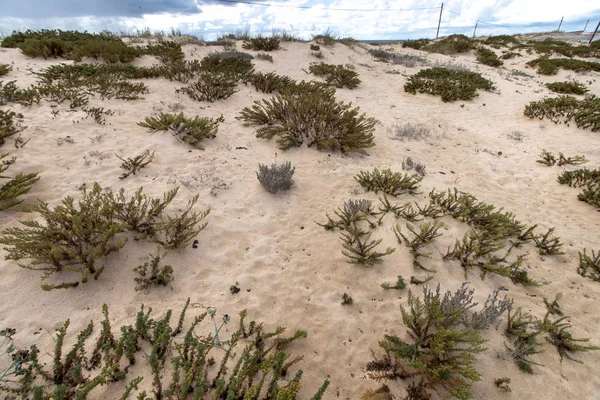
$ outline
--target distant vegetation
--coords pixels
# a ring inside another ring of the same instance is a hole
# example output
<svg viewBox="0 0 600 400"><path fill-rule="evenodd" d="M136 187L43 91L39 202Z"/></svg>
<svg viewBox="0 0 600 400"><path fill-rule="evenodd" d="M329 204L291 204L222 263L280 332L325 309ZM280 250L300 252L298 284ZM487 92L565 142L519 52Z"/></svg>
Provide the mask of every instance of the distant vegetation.
<svg viewBox="0 0 600 400"><path fill-rule="evenodd" d="M417 92L441 96L444 102L450 102L458 100L470 100L477 96L477 90L480 89L490 91L494 89L493 83L489 80L481 76L481 74L467 71L456 71L443 68L436 67L422 70L418 73L409 77L404 87L405 92L416 94Z"/></svg>

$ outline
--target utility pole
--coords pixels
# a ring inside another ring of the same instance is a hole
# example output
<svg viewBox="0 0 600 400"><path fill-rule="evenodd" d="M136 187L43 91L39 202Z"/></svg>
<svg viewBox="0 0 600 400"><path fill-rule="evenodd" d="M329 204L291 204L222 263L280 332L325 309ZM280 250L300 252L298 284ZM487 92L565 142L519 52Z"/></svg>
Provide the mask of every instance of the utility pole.
<svg viewBox="0 0 600 400"><path fill-rule="evenodd" d="M561 20L558 27L557 32L560 32L560 29L562 25L564 17L561 17Z"/></svg>
<svg viewBox="0 0 600 400"><path fill-rule="evenodd" d="M475 38L477 26L478 26L478 21L475 26L473 34L473 38Z"/></svg>
<svg viewBox="0 0 600 400"><path fill-rule="evenodd" d="M443 3L441 4L440 15L438 25L436 36L436 40L439 36L439 32L441 23L443 8Z"/></svg>
<svg viewBox="0 0 600 400"><path fill-rule="evenodd" d="M589 44L591 44L593 40L594 37L598 31L598 30L600 27L600 22L599 22L589 41Z"/></svg>
<svg viewBox="0 0 600 400"><path fill-rule="evenodd" d="M589 19L588 19L583 29L582 33L584 33L588 25L589 21Z"/></svg>

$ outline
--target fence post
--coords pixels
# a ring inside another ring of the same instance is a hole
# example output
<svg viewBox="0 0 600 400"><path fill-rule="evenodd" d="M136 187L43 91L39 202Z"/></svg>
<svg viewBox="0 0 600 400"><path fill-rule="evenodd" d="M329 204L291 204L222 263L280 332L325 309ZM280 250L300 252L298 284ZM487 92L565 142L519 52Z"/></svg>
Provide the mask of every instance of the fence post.
<svg viewBox="0 0 600 400"><path fill-rule="evenodd" d="M598 30L600 27L600 22L599 22L594 31L588 43L591 44L593 40L594 37L598 31Z"/></svg>
<svg viewBox="0 0 600 400"><path fill-rule="evenodd" d="M478 21L475 26L473 34L473 38L475 38L476 34L476 30L478 25Z"/></svg>
<svg viewBox="0 0 600 400"><path fill-rule="evenodd" d="M586 22L586 23L582 31L582 33L584 33L588 25L589 21L589 18Z"/></svg>
<svg viewBox="0 0 600 400"><path fill-rule="evenodd" d="M560 29L562 25L564 17L561 17L561 20L558 27L557 32L560 32Z"/></svg>
<svg viewBox="0 0 600 400"><path fill-rule="evenodd" d="M438 25L436 36L436 40L439 36L439 32L441 23L442 14L443 10L443 3L441 4L440 15Z"/></svg>

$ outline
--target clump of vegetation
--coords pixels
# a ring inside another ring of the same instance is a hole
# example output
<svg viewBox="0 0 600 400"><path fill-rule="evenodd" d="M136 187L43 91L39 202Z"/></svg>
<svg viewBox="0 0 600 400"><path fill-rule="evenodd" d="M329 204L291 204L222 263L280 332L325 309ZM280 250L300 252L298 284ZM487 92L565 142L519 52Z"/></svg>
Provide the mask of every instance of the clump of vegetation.
<svg viewBox="0 0 600 400"><path fill-rule="evenodd" d="M31 211L38 213L43 221L33 220L21 221L22 227L9 228L3 231L0 240L9 254L4 258L17 261L25 259L31 260L30 264L18 264L24 268L43 271L42 281L61 270L79 273L82 284L91 276L97 279L103 271L105 267L98 267L97 262L111 253L120 250L127 242L126 231L136 231L142 237L161 244L166 248L182 248L188 245L195 236L206 227L206 223L200 225L201 220L207 216L210 209L199 214L191 210L199 196L194 197L180 216L162 216L163 210L175 197L177 190L167 192L162 200L149 198L143 194L141 187L130 200L126 200L123 189L116 195L109 189L103 190L96 182L89 192L84 184L81 190L81 196L77 201L71 196L64 198L61 203L52 210L45 202L30 206ZM42 284L44 290L73 287L77 286L80 282L67 282L54 285L50 284Z"/></svg>
<svg viewBox="0 0 600 400"><path fill-rule="evenodd" d="M318 51L320 50L320 46L319 45L311 44L310 46L310 50L314 51Z"/></svg>
<svg viewBox="0 0 600 400"><path fill-rule="evenodd" d="M160 248L159 248L156 255L149 254L150 261L138 266L134 270L139 276L135 277L134 280L136 284L135 291L147 290L156 286L166 286L173 281L173 268L169 265L160 266L160 263L167 253L160 254Z"/></svg>
<svg viewBox="0 0 600 400"><path fill-rule="evenodd" d="M327 84L340 88L346 87L350 89L356 88L361 81L358 78L358 73L341 65L332 65L321 62L319 63L310 63L309 72L315 75L324 77Z"/></svg>
<svg viewBox="0 0 600 400"><path fill-rule="evenodd" d="M339 219L335 220L327 215L328 222L324 224L316 223L328 230L340 229L342 231L340 239L342 240L342 254L348 258L347 262L351 264L359 264L365 267L370 267L383 262L382 257L393 253L396 249L389 247L383 252L376 251L376 247L381 243L381 239L375 240L371 240L372 233L364 229L365 225L370 227L374 225L367 219L374 214L369 200L350 200L345 202L343 208L338 208L335 213Z"/></svg>
<svg viewBox="0 0 600 400"><path fill-rule="evenodd" d="M424 39L408 40L402 42L402 47L405 48L410 48L418 50L420 50L424 47L431 43L431 39L422 38Z"/></svg>
<svg viewBox="0 0 600 400"><path fill-rule="evenodd" d="M342 297L342 305L352 305L353 303L353 298L349 295L346 293L344 293Z"/></svg>
<svg viewBox="0 0 600 400"><path fill-rule="evenodd" d="M254 57L250 54L237 52L214 52L209 54L201 60L200 65L201 70L206 73L224 75L236 82L242 80L253 71L253 65L250 60Z"/></svg>
<svg viewBox="0 0 600 400"><path fill-rule="evenodd" d="M124 159L117 155L116 156L123 162L120 167L120 168L125 170L122 175L119 176L119 179L123 179L127 178L131 174L135 175L140 170L146 166L153 161L155 152L147 150L142 153L132 158Z"/></svg>
<svg viewBox="0 0 600 400"><path fill-rule="evenodd" d="M507 35L498 35L496 36L491 36L487 38L483 43L490 46L496 48L520 46L521 42L513 36Z"/></svg>
<svg viewBox="0 0 600 400"><path fill-rule="evenodd" d="M543 319L539 320L531 314L523 311L520 307L513 314L509 313L505 333L512 341L512 347L505 345L522 372L533 373L532 365L541 365L533 361L530 357L541 352L537 347L541 344L536 341L538 336L545 335L545 340L556 347L562 363L563 357L579 363L583 363L573 357L571 353L600 350L600 347L580 344L589 342L590 338L575 339L568 330L572 325L566 321L569 317L563 315L558 302L562 297L562 293L558 293L552 303L544 297L544 302L547 310ZM560 319L552 320L550 315L559 315Z"/></svg>
<svg viewBox="0 0 600 400"><path fill-rule="evenodd" d="M2 76L6 75L12 70L12 66L8 64L0 64L0 76Z"/></svg>
<svg viewBox="0 0 600 400"><path fill-rule="evenodd" d="M193 82L176 90L177 93L185 93L193 99L199 101L204 101L213 102L222 99L226 99L238 91L235 89L237 81L229 75L225 74L206 73L202 73L195 82Z"/></svg>
<svg viewBox="0 0 600 400"><path fill-rule="evenodd" d="M312 37L313 41L319 44L326 46L332 46L336 43L337 39L337 38L328 31L324 32L326 33L315 35Z"/></svg>
<svg viewBox="0 0 600 400"><path fill-rule="evenodd" d="M556 124L564 122L568 124L572 120L575 122L576 126L584 129L588 128L594 132L600 130L600 121L595 116L600 110L600 98L593 95L586 96L583 100L579 100L571 96L562 95L557 97L531 102L525 106L524 115L530 118L549 119Z"/></svg>
<svg viewBox="0 0 600 400"><path fill-rule="evenodd" d="M572 94L583 95L589 91L584 85L578 82L572 81L573 82L567 81L562 82L558 82L548 83L547 82L546 87L550 89L551 91L562 94Z"/></svg>
<svg viewBox="0 0 600 400"><path fill-rule="evenodd" d="M445 68L434 67L422 70L418 73L409 77L407 82L404 86L404 91L409 93L416 94L417 92L441 96L443 102L450 102L458 100L470 100L477 96L477 89L489 91L494 90L493 83L479 74L474 72L450 70Z"/></svg>
<svg viewBox="0 0 600 400"><path fill-rule="evenodd" d="M494 67L498 67L503 65L503 61L498 57L494 51L485 48L481 46L475 51L476 59L479 63Z"/></svg>
<svg viewBox="0 0 600 400"><path fill-rule="evenodd" d="M265 53L258 53L256 56L257 59L268 61L272 63L273 61L273 56L269 54Z"/></svg>
<svg viewBox="0 0 600 400"><path fill-rule="evenodd" d="M280 190L285 191L289 190L292 186L294 182L292 178L296 168L291 166L291 162L288 161L282 164L272 164L270 167L259 163L259 170L257 173L257 177L264 189L273 194Z"/></svg>
<svg viewBox="0 0 600 400"><path fill-rule="evenodd" d="M22 131L28 127L22 126L18 120L24 118L23 114L12 111L8 111L0 110L0 146L6 143L6 139ZM15 119L18 121L15 123Z"/></svg>
<svg viewBox="0 0 600 400"><path fill-rule="evenodd" d="M537 73L543 75L556 75L559 69L571 70L575 72L592 71L600 72L600 63L588 61L572 59L552 59L546 56L542 56L527 63L527 66L537 68Z"/></svg>
<svg viewBox="0 0 600 400"><path fill-rule="evenodd" d="M522 54L518 52L508 51L507 52L503 52L501 56L500 57L501 59L506 60L512 59L516 57L522 57Z"/></svg>
<svg viewBox="0 0 600 400"><path fill-rule="evenodd" d="M373 191L377 193L380 191L393 196L397 196L406 193L414 194L418 188L420 182L422 178L396 172L392 172L389 168L380 170L376 168L372 171L360 171L358 175L353 178L368 191Z"/></svg>
<svg viewBox="0 0 600 400"><path fill-rule="evenodd" d="M267 38L263 37L258 37L256 38L251 38L245 41L241 46L245 49L249 49L257 51L272 51L280 49L280 40L274 37Z"/></svg>
<svg viewBox="0 0 600 400"><path fill-rule="evenodd" d="M590 256L586 253L587 249L584 248L583 253L578 251L579 257L579 265L577 271L581 276L590 278L596 281L600 282L600 252L596 253L593 249Z"/></svg>
<svg viewBox="0 0 600 400"><path fill-rule="evenodd" d="M534 237L535 246L539 249L539 255L559 255L564 254L561 250L563 243L561 243L560 238L555 236L554 237L550 236L554 233L555 228L550 228L546 233L538 236Z"/></svg>
<svg viewBox="0 0 600 400"><path fill-rule="evenodd" d="M166 64L181 61L185 58L185 56L182 50L181 45L173 41L166 41L147 45L144 49L145 54L152 55L158 58L162 62Z"/></svg>
<svg viewBox="0 0 600 400"><path fill-rule="evenodd" d="M405 54L401 54L390 52L380 49L370 49L369 52L377 61L388 62L397 65L403 65L410 68L415 66L418 64L426 64L427 60L421 57L413 55Z"/></svg>
<svg viewBox="0 0 600 400"><path fill-rule="evenodd" d="M398 124L392 127L391 132L390 138L396 140L421 140L427 138L431 136L431 130L427 127L423 125L408 122L403 124Z"/></svg>
<svg viewBox="0 0 600 400"><path fill-rule="evenodd" d="M13 177L2 175L0 175L0 180L9 180L0 183L0 211L12 209L24 202L19 197L29 192L34 183L37 182L40 178L37 173L29 173L27 174L19 173ZM6 153L0 153L0 174L4 173L16 160L15 156L7 160L3 160L10 154Z"/></svg>
<svg viewBox="0 0 600 400"><path fill-rule="evenodd" d="M527 41L527 46L535 52L549 56L552 54L559 54L569 58L578 57L586 58L589 57L598 57L600 54L593 46L581 45L577 45L575 46L565 41L547 38L541 41L535 40Z"/></svg>
<svg viewBox="0 0 600 400"><path fill-rule="evenodd" d="M381 284L381 287L385 290L390 290L395 289L399 290L407 288L406 287L406 282L405 284L404 279L402 276L398 276L396 282L393 286L389 283L385 282Z"/></svg>
<svg viewBox="0 0 600 400"><path fill-rule="evenodd" d="M216 118L202 117L196 116L193 118L186 118L182 112L178 114L173 114L160 112L157 117L146 117L144 122L138 122L139 126L147 128L151 131L169 131L183 141L203 151L204 147L200 144L205 138L215 138L218 131L218 124L224 121L223 117Z"/></svg>
<svg viewBox="0 0 600 400"><path fill-rule="evenodd" d="M443 235L438 231L444 227L444 226L440 221L434 221L432 222L425 222L420 225L418 230L412 225L408 223L406 225L406 229L411 233L412 239L409 238L408 234L406 235L402 232L401 225L397 223L394 228L394 232L399 243L402 244L402 241L409 248L414 258L413 263L415 267L420 268L429 272L436 272L426 268L418 261L418 257L430 257L432 253L424 253L419 251L424 247L434 242L439 237Z"/></svg>
<svg viewBox="0 0 600 400"><path fill-rule="evenodd" d="M43 353L33 344L29 350L19 350L14 353L19 366L18 379L3 382L0 391L25 398L85 399L97 387L128 379L133 365L149 365L147 373L152 378L151 393L139 391L138 385L144 378L140 376L133 377L124 387L121 398L125 399L131 396L140 399L182 399L193 393L201 397L219 398L227 394L235 398L272 399L295 399L301 388L302 369L290 376L290 368L301 360L302 356L292 358L287 349L293 342L307 337L307 331L296 330L291 336L282 336L287 329L281 326L270 332L260 323L246 321L247 313L244 309L239 315L239 325L226 340L219 337L215 308L211 308L194 318L189 328L184 332L183 327L190 300L188 299L176 324L172 325L173 312L169 309L162 318L154 318L152 309L140 308L134 325L125 325L113 330L109 318L108 308L105 304L102 310L104 317L100 324L101 330L91 345L95 323L91 321L77 336L77 341L67 338L70 321L66 321L57 330L56 343L48 371ZM195 332L204 322L215 326L214 335L202 336ZM321 400L329 383L327 379L312 399ZM232 320L228 315L223 315L221 328ZM75 342L70 350L65 347L65 342ZM165 369L173 372L164 375ZM140 362L143 357L148 363Z"/></svg>
<svg viewBox="0 0 600 400"><path fill-rule="evenodd" d="M588 162L584 155L579 155L571 157L566 157L561 151L559 154L559 158L557 162L555 155L550 152L544 149L540 155L539 154L540 160L535 161L538 163L544 164L548 166L554 166L558 161L558 166L569 165L578 165L583 164Z"/></svg>
<svg viewBox="0 0 600 400"><path fill-rule="evenodd" d="M412 171L414 170L418 175L422 177L426 175L425 174L426 166L423 164L419 162L412 159L412 157L406 157L402 162L402 169L406 171Z"/></svg>
<svg viewBox="0 0 600 400"><path fill-rule="evenodd" d="M454 34L456 35L451 35L445 38L434 41L420 48L423 50L430 52L442 54L449 55L468 52L469 51L475 49L475 42L468 38L467 36L459 34Z"/></svg>
<svg viewBox="0 0 600 400"><path fill-rule="evenodd" d="M578 200L583 201L600 209L600 170L590 170L585 168L573 171L566 171L559 175L558 180L559 184L566 184L572 187L584 187L583 191L579 193Z"/></svg>
<svg viewBox="0 0 600 400"><path fill-rule="evenodd" d="M403 340L404 335L384 335L384 339L378 343L387 354L381 359L377 359L368 363L366 369L371 377L377 380L390 379L410 379L408 390L410 399L427 399L431 397L431 391L438 393L446 393L458 399L472 399L471 382L481 381L481 374L475 369L478 354L487 350L483 346L486 342L480 331L488 329L497 318L512 307L512 300L498 298L498 290L489 295L481 311L470 311L478 304L473 301L473 292L464 284L454 293L446 292L442 298L439 285L435 292L425 287L422 300L410 291L408 295L408 309L401 307L402 320L408 331L409 340Z"/></svg>
<svg viewBox="0 0 600 400"><path fill-rule="evenodd" d="M273 72L265 73L258 72L250 75L245 79L244 83L246 84L250 83L258 91L265 93L271 93L275 91L282 93L286 90L294 90L297 86L296 82L291 77L279 75Z"/></svg>
<svg viewBox="0 0 600 400"><path fill-rule="evenodd" d="M365 149L375 146L373 134L376 120L359 114L359 108L352 108L350 104L336 101L333 88L326 89L310 84L306 84L297 87L294 91L276 95L272 98L260 101L255 101L253 107L245 107L241 112L240 118L248 125L252 124L262 126L257 129L257 137L270 139L276 136L279 148L283 150L301 146L305 141L308 147L316 146L320 150L338 150L344 153L356 152L366 154Z"/></svg>

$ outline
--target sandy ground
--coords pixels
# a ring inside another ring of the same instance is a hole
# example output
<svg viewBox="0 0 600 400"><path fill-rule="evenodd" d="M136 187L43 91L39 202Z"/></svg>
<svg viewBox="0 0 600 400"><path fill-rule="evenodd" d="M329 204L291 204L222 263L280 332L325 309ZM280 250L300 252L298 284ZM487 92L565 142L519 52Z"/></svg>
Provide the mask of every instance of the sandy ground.
<svg viewBox="0 0 600 400"><path fill-rule="evenodd" d="M439 97L406 94L402 89L407 76L417 72L423 66L407 67L377 62L360 46L352 48L339 44L323 50L326 63L353 64L362 82L356 90L337 89L337 98L354 104L378 121L374 146L367 156L341 156L303 147L283 152L271 141L256 138L252 129L234 118L253 101L270 97L243 85L231 98L213 103L199 103L173 90L181 84L160 79L144 81L151 90L141 101L93 100L91 104L117 111L102 127L80 112L70 112L64 103L53 109L47 101L31 107L3 106L24 114L27 128L22 135L31 142L16 150L10 141L3 149L19 159L9 171L40 172L41 178L25 198L30 202L40 199L54 205L67 195L77 195L80 184L96 182L116 190L122 187L130 194L140 186L153 197L180 185L172 210L181 209L194 194L200 193L197 211L210 207L209 226L198 235L199 247L169 252L165 261L176 269L172 285L145 293L134 291L133 268L142 263L155 246L132 241L122 250L105 259L106 270L99 279L70 290L41 291L39 273L19 268L14 261L1 261L0 326L16 328L15 345L24 347L34 343L50 354L54 343L49 333L70 317L72 338L91 319L100 320L102 303L110 305L112 326L133 322L141 303L152 307L159 316L168 309L180 310L188 296L197 307L215 306L220 314L235 315L245 307L253 320L264 321L266 327L287 326L289 330L307 329L309 338L290 347L293 354L303 354L303 388L299 398L310 398L327 376L332 382L324 398L358 399L363 391L380 385L366 376L365 368L384 333L405 335L399 307L406 304L407 291L383 290L379 283L416 275L408 249L396 243L392 230L393 218L388 215L373 237L383 239L381 246L394 246L398 250L372 269L346 264L338 235L316 225L351 197L377 201L377 195L363 190L352 177L360 171L377 167L400 171L403 158L410 156L428 166L420 194L401 196L398 201L426 201L429 191L456 188L512 212L525 224L538 224L542 231L553 226L564 243L565 255L540 257L532 246L527 260L530 276L544 284L527 289L497 275L482 280L476 270L467 277L480 304L496 288L503 287L516 304L542 318L544 311L543 298L564 292L563 310L572 320L574 337L591 337L594 344L600 344L600 284L577 275L578 251L598 248L600 215L593 207L577 200L578 190L557 184L556 177L563 169L535 163L542 149L587 157L589 169L600 164L600 135L589 131L525 117L522 109L531 101L553 96L542 84L574 78L588 85L592 93L600 94L599 75L564 72L552 77L538 76L524 65L532 56L508 60L500 70L477 64L473 55L447 57L386 45L381 48L423 56L433 63L460 63L494 81L498 93L481 92L473 101L443 103ZM600 399L599 354L581 353L582 365L566 360L561 363L554 348L544 343L533 375L522 374L504 350L503 323L485 333L490 342L477 364L484 380L472 384L475 399ZM175 102L184 105L184 114L226 118L214 140L204 141L205 151L193 149L165 132L150 133L135 124L158 110L167 111ZM274 63L254 59L255 70L286 75L298 80L313 78L304 71L314 59L306 43L283 43L283 49L273 53ZM444 217L448 229L431 249L434 254L428 264L438 270L430 284L454 291L464 280L464 271L457 263L442 261L440 255L467 227ZM289 161L296 167L293 189L272 196L255 179L258 163ZM61 61L29 59L14 49L1 49L0 62L15 66L4 81L16 79L20 87L36 82L32 72ZM121 161L114 154L129 158L147 149L157 152L155 160L139 174L119 181ZM407 122L421 123L431 129L432 137L421 141L401 141L389 139L392 126ZM29 215L10 211L0 214L1 227L15 226ZM188 45L184 48L188 59L199 58L218 48ZM494 387L494 378L511 377L511 394ZM117 398L121 393L100 388L93 392L96 398ZM399 398L405 395L403 381L387 382ZM341 306L342 293L351 294L354 305ZM142 57L134 65L157 63L153 57ZM523 141L516 141L507 135L514 130L522 133ZM232 296L228 288L237 282L242 292ZM68 134L75 142L58 144ZM514 71L526 72L531 77L515 75ZM234 323L222 337L236 328ZM55 118L50 111L61 110ZM411 286L420 295L421 287Z"/></svg>

